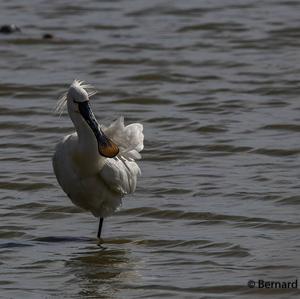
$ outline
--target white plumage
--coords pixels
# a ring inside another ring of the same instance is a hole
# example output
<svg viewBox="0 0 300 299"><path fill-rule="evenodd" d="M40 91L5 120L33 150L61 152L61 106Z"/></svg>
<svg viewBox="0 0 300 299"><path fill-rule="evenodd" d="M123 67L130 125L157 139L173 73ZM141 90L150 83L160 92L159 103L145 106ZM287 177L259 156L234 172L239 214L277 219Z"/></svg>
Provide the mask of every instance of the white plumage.
<svg viewBox="0 0 300 299"><path fill-rule="evenodd" d="M65 136L61 142L57 145L53 159L53 168L59 184L74 204L86 210L91 212L94 216L103 218L109 216L120 206L122 197L127 194L135 191L137 181L137 177L140 173L140 169L134 160L142 158L139 153L143 148L143 127L140 123L135 123L125 126L123 116L107 127L101 126L98 124L91 110L88 102L90 98L95 92L88 92L89 85L82 84L82 82L75 80L70 87L68 91L60 100L58 104L58 110L62 110L66 103L69 115L77 131L72 134Z"/></svg>

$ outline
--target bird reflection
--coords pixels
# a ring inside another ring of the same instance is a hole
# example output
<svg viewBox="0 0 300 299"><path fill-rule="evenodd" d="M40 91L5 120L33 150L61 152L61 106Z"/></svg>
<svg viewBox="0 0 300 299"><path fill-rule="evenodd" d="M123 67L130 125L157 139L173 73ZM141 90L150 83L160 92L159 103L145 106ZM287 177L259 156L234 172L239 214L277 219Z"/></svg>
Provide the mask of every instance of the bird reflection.
<svg viewBox="0 0 300 299"><path fill-rule="evenodd" d="M79 287L78 295L83 296L95 296L95 298L115 298L116 294L121 287L122 284L126 284L136 280L137 274L135 270L135 264L133 260L131 260L129 250L116 248L107 248L104 250L95 250L91 247L86 251L72 258L66 262L66 266L75 277L73 283Z"/></svg>

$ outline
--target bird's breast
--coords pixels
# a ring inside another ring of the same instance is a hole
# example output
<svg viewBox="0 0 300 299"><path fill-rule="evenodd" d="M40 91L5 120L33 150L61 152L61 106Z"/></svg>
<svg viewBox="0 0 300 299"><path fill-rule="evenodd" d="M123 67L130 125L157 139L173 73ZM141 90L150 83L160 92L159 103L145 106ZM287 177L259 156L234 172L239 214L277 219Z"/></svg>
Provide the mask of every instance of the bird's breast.
<svg viewBox="0 0 300 299"><path fill-rule="evenodd" d="M97 175L100 171L105 163L105 159L103 159L97 152L96 154L92 153L88 153L77 150L72 155L72 159L75 170L79 177L88 177L93 175Z"/></svg>

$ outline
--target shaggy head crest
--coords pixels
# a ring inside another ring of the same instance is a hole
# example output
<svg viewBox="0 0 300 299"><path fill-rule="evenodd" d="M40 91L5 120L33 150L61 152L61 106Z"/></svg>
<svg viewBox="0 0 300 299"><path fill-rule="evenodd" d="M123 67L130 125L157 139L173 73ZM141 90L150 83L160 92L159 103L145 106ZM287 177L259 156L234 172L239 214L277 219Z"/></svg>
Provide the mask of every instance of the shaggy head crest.
<svg viewBox="0 0 300 299"><path fill-rule="evenodd" d="M70 86L67 92L64 93L59 99L56 105L55 110L59 115L61 115L67 103L68 98L68 94L71 89L77 89L87 94L88 98L89 98L96 94L97 92L93 87L92 85L87 84L83 81L78 80L74 80Z"/></svg>

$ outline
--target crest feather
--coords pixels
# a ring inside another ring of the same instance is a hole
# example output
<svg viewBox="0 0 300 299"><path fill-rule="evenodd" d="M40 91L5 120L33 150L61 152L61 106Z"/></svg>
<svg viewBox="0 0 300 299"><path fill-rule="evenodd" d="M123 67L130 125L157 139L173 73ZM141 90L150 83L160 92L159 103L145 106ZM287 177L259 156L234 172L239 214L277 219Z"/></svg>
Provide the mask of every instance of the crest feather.
<svg viewBox="0 0 300 299"><path fill-rule="evenodd" d="M89 98L90 98L96 94L97 92L92 85L88 84L87 84L83 81L75 79L71 85L75 85L84 89L87 93ZM54 111L60 115L62 114L67 103L67 93L69 92L65 92L58 100Z"/></svg>

